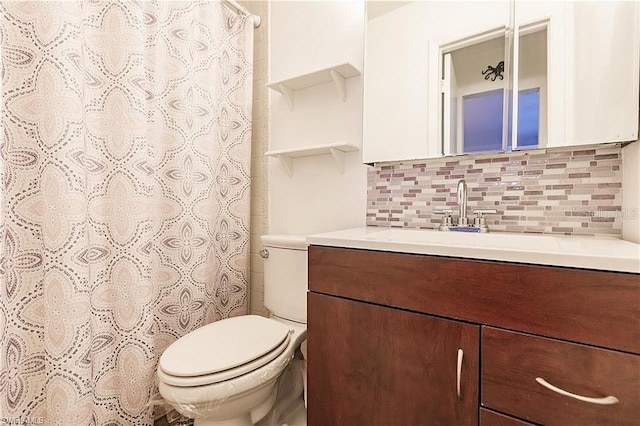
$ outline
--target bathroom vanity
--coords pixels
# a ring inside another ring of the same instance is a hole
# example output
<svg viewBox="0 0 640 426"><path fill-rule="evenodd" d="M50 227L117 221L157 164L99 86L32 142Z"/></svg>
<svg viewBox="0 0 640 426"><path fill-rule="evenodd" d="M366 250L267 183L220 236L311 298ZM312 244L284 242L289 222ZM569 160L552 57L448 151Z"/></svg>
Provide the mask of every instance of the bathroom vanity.
<svg viewBox="0 0 640 426"><path fill-rule="evenodd" d="M506 235L452 235L435 231L395 230L357 229L309 237L308 350L308 425L524 425L528 424L637 425L640 420L640 245L623 241L546 236Z"/></svg>

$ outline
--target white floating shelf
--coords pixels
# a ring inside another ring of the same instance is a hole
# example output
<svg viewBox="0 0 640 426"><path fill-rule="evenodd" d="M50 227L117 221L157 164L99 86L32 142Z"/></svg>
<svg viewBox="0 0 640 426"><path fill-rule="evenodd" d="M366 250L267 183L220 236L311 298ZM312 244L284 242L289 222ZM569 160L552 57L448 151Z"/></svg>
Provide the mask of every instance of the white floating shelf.
<svg viewBox="0 0 640 426"><path fill-rule="evenodd" d="M362 72L350 63L344 63L342 64L333 66L310 72L306 74L296 76L283 80L266 84L268 87L284 95L291 111L295 110L295 91L328 83L334 82L338 93L339 99L344 103L347 97L346 86L346 79L360 75Z"/></svg>
<svg viewBox="0 0 640 426"><path fill-rule="evenodd" d="M344 173L345 165L344 154L347 152L352 152L360 150L358 146L346 143L333 143L299 148L294 148L268 151L264 154L267 156L278 158L286 169L287 174L291 177L293 173L293 159L295 158L331 154L335 161L338 169L340 173Z"/></svg>

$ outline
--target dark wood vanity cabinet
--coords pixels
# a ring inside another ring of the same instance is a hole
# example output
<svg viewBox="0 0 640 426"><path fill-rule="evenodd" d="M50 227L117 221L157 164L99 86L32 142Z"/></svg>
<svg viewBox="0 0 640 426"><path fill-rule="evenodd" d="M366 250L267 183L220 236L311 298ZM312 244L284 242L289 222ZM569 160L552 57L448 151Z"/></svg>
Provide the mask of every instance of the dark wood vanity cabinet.
<svg viewBox="0 0 640 426"><path fill-rule="evenodd" d="M308 425L313 426L338 425L459 425L512 426L537 424L556 425L640 425L640 275L599 271L316 246L309 247L308 337ZM593 402L612 402L607 397L614 396L618 401L608 405ZM582 400L561 393L565 391L586 398ZM458 350L463 360L458 370ZM545 387L537 378L556 389Z"/></svg>

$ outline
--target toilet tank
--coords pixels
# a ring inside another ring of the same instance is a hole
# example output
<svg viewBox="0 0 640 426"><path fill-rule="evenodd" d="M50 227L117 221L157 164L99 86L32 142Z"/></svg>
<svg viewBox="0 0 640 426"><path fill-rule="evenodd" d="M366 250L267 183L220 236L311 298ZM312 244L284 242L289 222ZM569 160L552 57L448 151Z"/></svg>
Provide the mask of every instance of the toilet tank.
<svg viewBox="0 0 640 426"><path fill-rule="evenodd" d="M306 323L307 315L306 306L307 278L307 244L305 236L282 235L262 235L261 240L264 249L268 251L268 256L264 260L264 304L271 314L289 320Z"/></svg>

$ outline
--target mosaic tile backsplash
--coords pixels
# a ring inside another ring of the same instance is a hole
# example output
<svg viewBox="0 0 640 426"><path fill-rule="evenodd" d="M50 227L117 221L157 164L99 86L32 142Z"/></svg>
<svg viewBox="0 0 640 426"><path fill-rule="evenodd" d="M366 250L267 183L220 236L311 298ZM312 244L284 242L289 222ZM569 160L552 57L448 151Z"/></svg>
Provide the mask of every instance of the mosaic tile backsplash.
<svg viewBox="0 0 640 426"><path fill-rule="evenodd" d="M465 179L468 187L468 205L467 216L473 217L473 209L496 209L498 214L485 216L490 231L511 232L622 236L622 172L621 145L603 145L592 148L521 152L516 153L458 157L376 165L368 170L367 207L367 225L385 227L438 228L442 217L432 212L437 209L452 208L454 218L458 217L456 186L459 179Z"/></svg>

